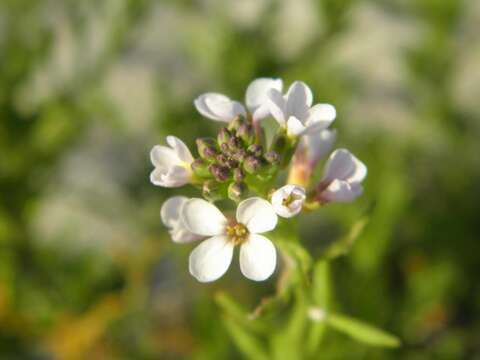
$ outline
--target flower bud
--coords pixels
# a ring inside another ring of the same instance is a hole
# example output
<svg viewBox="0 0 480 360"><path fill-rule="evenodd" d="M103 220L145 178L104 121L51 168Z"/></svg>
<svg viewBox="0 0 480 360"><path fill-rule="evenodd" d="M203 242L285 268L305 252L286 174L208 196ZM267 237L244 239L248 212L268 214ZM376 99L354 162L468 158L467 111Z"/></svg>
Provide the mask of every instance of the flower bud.
<svg viewBox="0 0 480 360"><path fill-rule="evenodd" d="M195 175L202 178L208 177L212 176L211 175L208 169L208 163L204 160L200 158L199 159L195 159L191 165L191 167Z"/></svg>
<svg viewBox="0 0 480 360"><path fill-rule="evenodd" d="M222 189L221 185L215 181L213 180L208 180L203 183L202 192L202 194L207 200L214 201L224 198L224 189Z"/></svg>
<svg viewBox="0 0 480 360"><path fill-rule="evenodd" d="M250 154L258 157L262 155L263 151L263 149L262 145L258 144L252 144L247 148L247 152Z"/></svg>
<svg viewBox="0 0 480 360"><path fill-rule="evenodd" d="M228 168L217 164L213 164L209 165L208 169L215 179L219 182L224 182L229 178L230 172Z"/></svg>
<svg viewBox="0 0 480 360"><path fill-rule="evenodd" d="M216 159L217 163L223 166L226 166L228 160L228 156L224 154L218 154L216 157Z"/></svg>
<svg viewBox="0 0 480 360"><path fill-rule="evenodd" d="M242 148L242 142L240 138L236 137L231 137L233 138L230 138L228 143L229 149L229 150L233 152L233 151L240 150L238 149Z"/></svg>
<svg viewBox="0 0 480 360"><path fill-rule="evenodd" d="M226 144L231 137L232 136L229 130L225 127L222 127L218 133L217 137L217 141L220 146L223 144Z"/></svg>
<svg viewBox="0 0 480 360"><path fill-rule="evenodd" d="M220 145L220 149L223 154L229 154L230 152L230 150L227 143L223 143Z"/></svg>
<svg viewBox="0 0 480 360"><path fill-rule="evenodd" d="M213 160L216 154L216 143L214 139L210 138L198 138L196 141L197 149L200 156L205 159L209 160Z"/></svg>
<svg viewBox="0 0 480 360"><path fill-rule="evenodd" d="M255 139L255 132L253 126L245 122L244 123L240 125L236 133L236 136L240 138L244 141L245 144L251 144Z"/></svg>
<svg viewBox="0 0 480 360"><path fill-rule="evenodd" d="M279 163L280 158L278 154L274 151L270 151L264 154L264 159L271 164L275 164L275 165Z"/></svg>
<svg viewBox="0 0 480 360"><path fill-rule="evenodd" d="M236 161L239 162L243 162L246 156L247 156L247 152L243 149L240 149L232 153L231 158Z"/></svg>
<svg viewBox="0 0 480 360"><path fill-rule="evenodd" d="M248 156L243 163L243 167L245 171L251 174L253 174L260 170L262 166L262 162L261 159L254 156Z"/></svg>
<svg viewBox="0 0 480 360"><path fill-rule="evenodd" d="M235 168L233 171L233 178L235 181L236 182L241 182L245 178L245 174L243 172L240 168Z"/></svg>
<svg viewBox="0 0 480 360"><path fill-rule="evenodd" d="M240 182L234 182L229 185L228 190L228 197L232 200L237 202L241 200L243 195L246 193L247 188L245 184Z"/></svg>
<svg viewBox="0 0 480 360"><path fill-rule="evenodd" d="M228 168L232 169L237 167L238 165L238 161L237 161L233 159L228 159L225 164Z"/></svg>
<svg viewBox="0 0 480 360"><path fill-rule="evenodd" d="M233 131L237 131L239 128L245 121L242 117L238 116L235 119L230 122L228 126L228 130Z"/></svg>

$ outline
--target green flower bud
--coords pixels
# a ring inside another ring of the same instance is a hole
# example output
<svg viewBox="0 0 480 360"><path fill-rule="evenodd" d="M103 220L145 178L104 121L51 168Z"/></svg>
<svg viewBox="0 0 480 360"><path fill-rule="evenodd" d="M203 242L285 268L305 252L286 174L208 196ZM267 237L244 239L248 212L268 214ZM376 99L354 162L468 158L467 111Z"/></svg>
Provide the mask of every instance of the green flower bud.
<svg viewBox="0 0 480 360"><path fill-rule="evenodd" d="M263 149L262 145L258 144L252 144L247 148L247 152L250 154L258 157L262 155L263 151Z"/></svg>
<svg viewBox="0 0 480 360"><path fill-rule="evenodd" d="M236 137L231 137L233 138L230 138L228 143L229 149L232 152L236 151L242 148L242 142L240 138Z"/></svg>
<svg viewBox="0 0 480 360"><path fill-rule="evenodd" d="M208 169L208 164L205 160L198 158L200 159L195 159L191 165L192 170L196 176L203 178L208 177L212 176L211 175Z"/></svg>
<svg viewBox="0 0 480 360"><path fill-rule="evenodd" d="M244 180L245 176L245 175L241 169L239 168L235 168L233 171L233 178L235 181L236 182L240 182Z"/></svg>
<svg viewBox="0 0 480 360"><path fill-rule="evenodd" d="M244 160L243 165L243 167L245 171L251 174L253 174L260 170L262 166L262 161L260 158L253 156L249 156Z"/></svg>
<svg viewBox="0 0 480 360"><path fill-rule="evenodd" d="M236 161L242 163L247 155L247 153L244 149L240 149L232 153L231 158Z"/></svg>
<svg viewBox="0 0 480 360"><path fill-rule="evenodd" d="M220 149L223 154L229 154L230 152L230 151L229 147L227 143L223 143L220 145Z"/></svg>
<svg viewBox="0 0 480 360"><path fill-rule="evenodd" d="M242 198L242 196L246 193L247 189L246 185L244 183L234 182L229 185L228 190L228 197L232 200L236 202L239 202Z"/></svg>
<svg viewBox="0 0 480 360"><path fill-rule="evenodd" d="M245 122L244 123L240 125L236 133L236 136L242 139L246 145L252 144L255 139L255 133L254 129L252 125Z"/></svg>
<svg viewBox="0 0 480 360"><path fill-rule="evenodd" d="M280 160L280 156L274 151L270 151L264 154L264 159L271 164L278 164Z"/></svg>
<svg viewBox="0 0 480 360"><path fill-rule="evenodd" d="M200 156L205 159L209 160L213 160L217 152L216 149L216 143L214 139L210 138L198 138L196 141L197 149Z"/></svg>
<svg viewBox="0 0 480 360"><path fill-rule="evenodd" d="M203 183L202 192L203 196L207 199L211 201L215 201L224 198L225 194L224 193L224 189L220 184L213 180L208 180Z"/></svg>
<svg viewBox="0 0 480 360"><path fill-rule="evenodd" d="M216 164L212 164L210 165L209 165L208 169L215 179L219 182L224 182L228 179L230 175L230 171L227 167Z"/></svg>
<svg viewBox="0 0 480 360"><path fill-rule="evenodd" d="M218 133L217 137L217 141L220 146L223 144L226 144L232 136L229 130L225 127L222 127Z"/></svg>
<svg viewBox="0 0 480 360"><path fill-rule="evenodd" d="M241 116L238 116L238 117L231 121L228 126L228 130L233 131L237 131L239 128L245 121Z"/></svg>

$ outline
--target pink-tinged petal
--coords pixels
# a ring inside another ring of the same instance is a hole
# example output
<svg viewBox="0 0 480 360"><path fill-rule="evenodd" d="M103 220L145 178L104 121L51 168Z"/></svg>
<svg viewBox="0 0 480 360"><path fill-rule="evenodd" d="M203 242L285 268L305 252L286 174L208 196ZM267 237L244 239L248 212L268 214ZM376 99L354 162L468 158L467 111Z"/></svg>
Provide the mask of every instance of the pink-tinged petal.
<svg viewBox="0 0 480 360"><path fill-rule="evenodd" d="M301 148L306 152L308 161L312 167L323 157L330 151L336 139L336 130L322 130L322 131L304 135L301 140Z"/></svg>
<svg viewBox="0 0 480 360"><path fill-rule="evenodd" d="M193 233L200 235L207 236L219 235L224 233L227 224L227 220L217 207L203 199L194 198L187 201L183 206L181 217L183 222L188 230Z"/></svg>
<svg viewBox="0 0 480 360"><path fill-rule="evenodd" d="M277 216L271 204L267 201L258 197L252 197L241 202L237 207L236 218L238 222L244 224L248 229L250 233L263 233L274 229L277 223Z"/></svg>
<svg viewBox="0 0 480 360"><path fill-rule="evenodd" d="M335 179L337 180L332 181L326 189L322 191L319 197L321 201L328 202L335 202L348 203L353 201L360 196L363 192L363 187L358 183L349 183L346 181Z"/></svg>
<svg viewBox="0 0 480 360"><path fill-rule="evenodd" d="M218 236L215 236L205 240L192 251L189 258L189 271L199 282L209 282L214 281L221 277L229 268L232 259L234 244L229 242L227 236L222 235Z"/></svg>
<svg viewBox="0 0 480 360"><path fill-rule="evenodd" d="M268 99L267 94L270 89L274 89L281 92L283 87L283 83L281 79L265 78L258 78L251 82L247 88L246 95L246 105L249 111L253 112L266 103Z"/></svg>
<svg viewBox="0 0 480 360"><path fill-rule="evenodd" d="M218 114L217 111L221 109L231 103L230 99L224 95L218 93L210 92L201 95L196 99L194 100L194 104L197 110L204 116L212 120L224 122L230 121L232 119L225 119L225 117Z"/></svg>
<svg viewBox="0 0 480 360"><path fill-rule="evenodd" d="M350 153L342 149L338 149L333 152L330 156L325 166L323 181L330 182L336 179L340 179L343 180L348 177L351 173L353 169L353 161Z"/></svg>
<svg viewBox="0 0 480 360"><path fill-rule="evenodd" d="M281 126L285 126L286 120L285 116L286 108L286 102L283 96L278 90L274 89L270 89L267 94L268 99L267 103L271 114L279 124Z"/></svg>
<svg viewBox="0 0 480 360"><path fill-rule="evenodd" d="M270 277L274 272L276 265L276 251L274 246L271 241L262 235L254 234L250 234L249 238L245 243L241 245L240 254L240 268L243 275L249 279L255 281L263 281Z"/></svg>
<svg viewBox="0 0 480 360"><path fill-rule="evenodd" d="M193 156L192 156L190 151L183 141L176 137L169 135L171 136L167 136L166 140L169 145L173 150L179 159L184 162L189 164L193 162Z"/></svg>
<svg viewBox="0 0 480 360"><path fill-rule="evenodd" d="M191 174L188 170L181 166L172 166L168 168L164 168L158 167L153 170L150 175L150 180L154 185L171 188L175 187L179 187L184 185L190 182L190 178Z"/></svg>

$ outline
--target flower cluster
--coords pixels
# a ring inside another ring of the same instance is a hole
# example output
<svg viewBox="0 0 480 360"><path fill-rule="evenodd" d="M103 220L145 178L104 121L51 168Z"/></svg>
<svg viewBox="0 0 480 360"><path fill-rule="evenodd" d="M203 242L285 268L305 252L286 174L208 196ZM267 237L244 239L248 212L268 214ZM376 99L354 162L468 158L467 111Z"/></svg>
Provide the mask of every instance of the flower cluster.
<svg viewBox="0 0 480 360"><path fill-rule="evenodd" d="M276 250L271 240L261 234L273 230L277 224L277 216L291 218L303 211L311 210L331 202L351 202L363 193L362 182L367 174L367 167L346 149L337 149L327 159L321 180L317 184L311 185L317 163L330 151L336 138L336 131L328 128L336 117L336 109L330 104L313 104L313 93L305 83L296 80L284 94L282 79L258 78L247 87L244 105L221 94L210 92L199 96L194 102L196 109L205 117L224 124L215 138L200 138L196 140L198 158L194 157L186 145L175 136L166 136L168 146L156 145L151 152L151 161L155 168L150 175L151 182L155 185L166 187L178 187L189 183L201 190L202 198L171 197L163 205L161 211L162 222L167 227L174 242L181 243L203 240L189 255L189 272L200 282L209 282L220 278L227 270L232 260L234 247L240 245L240 270L250 280L261 281L270 277L276 268ZM224 198L237 203L236 213L234 217L225 216L213 203ZM273 137L268 139L261 121L269 116L273 117L279 125ZM283 170L288 170L287 184L278 185Z"/></svg>

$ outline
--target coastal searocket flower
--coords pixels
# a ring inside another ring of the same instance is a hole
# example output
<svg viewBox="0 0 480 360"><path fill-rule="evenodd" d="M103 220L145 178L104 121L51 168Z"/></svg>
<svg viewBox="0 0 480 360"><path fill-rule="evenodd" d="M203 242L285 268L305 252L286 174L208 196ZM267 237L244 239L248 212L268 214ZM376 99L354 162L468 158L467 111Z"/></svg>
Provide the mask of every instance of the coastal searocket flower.
<svg viewBox="0 0 480 360"><path fill-rule="evenodd" d="M158 186L169 187L177 187L182 186L190 182L192 174L191 165L194 159L186 145L181 140L174 136L167 136L166 141L170 147L158 145L154 146L150 154L151 161L155 168L150 175L150 179L152 183Z"/></svg>
<svg viewBox="0 0 480 360"><path fill-rule="evenodd" d="M295 216L301 211L306 198L305 190L303 187L291 184L287 184L274 192L272 195L271 200L272 205L276 213L280 216L285 218L289 218Z"/></svg>
<svg viewBox="0 0 480 360"><path fill-rule="evenodd" d="M255 197L243 200L237 207L235 219L227 219L217 207L202 199L190 199L183 205L182 214L183 222L188 230L192 233L209 238L205 240L192 251L189 258L189 269L191 274L201 282L210 282L219 278L227 271L232 259L234 247L240 245L240 269L244 276L255 281L261 281L267 279L274 272L276 264L276 251L271 241L260 234L274 229L277 223L277 215L268 201Z"/></svg>
<svg viewBox="0 0 480 360"><path fill-rule="evenodd" d="M322 203L331 202L351 202L363 193L362 181L364 180L367 174L367 169L365 165L346 149L338 149L331 154L325 166L323 178L316 190L317 194L317 200Z"/></svg>
<svg viewBox="0 0 480 360"><path fill-rule="evenodd" d="M198 235L191 233L185 226L181 218L181 212L185 203L188 201L188 198L183 196L175 196L170 198L164 202L161 208L161 219L163 223L169 230L170 235L173 241L177 243L186 243L201 239L202 237Z"/></svg>
<svg viewBox="0 0 480 360"><path fill-rule="evenodd" d="M167 146L156 145L151 151L151 160L155 168L149 177L154 185L166 187L177 187L188 184L192 184L204 199L179 196L172 197L163 204L161 211L161 220L168 230L173 241L177 243L188 243L198 240L203 240L191 253L189 259L189 272L200 282L209 282L220 278L227 270L231 262L235 246L239 246L241 272L249 279L259 281L269 278L276 268L276 251L272 242L260 234L274 229L277 223L277 215L285 218L285 226L304 210L313 211L330 202L352 202L363 192L362 183L367 174L367 167L347 150L339 149L332 153L326 163L322 180L318 185L312 186L312 179L319 162L331 149L336 137L336 131L328 128L336 116L336 109L330 104L313 104L313 95L309 87L303 82L295 81L284 96L282 79L258 78L250 83L246 91L245 106L221 94L209 92L198 97L194 102L196 108L204 117L223 123L216 136L195 139L197 157L193 156L181 140L173 136L167 136ZM237 204L235 218L226 218L213 202L230 200ZM279 124L272 135L260 120L271 115ZM289 171L286 183L283 174L285 170Z"/></svg>
<svg viewBox="0 0 480 360"><path fill-rule="evenodd" d="M289 88L286 95L275 89L268 90L268 104L271 115L276 119L280 126L286 128L288 136L299 136L304 134L317 132L329 127L336 117L336 110L331 104L317 104L312 107L313 97L311 90L304 82L296 81Z"/></svg>
<svg viewBox="0 0 480 360"><path fill-rule="evenodd" d="M240 102L232 100L225 95L213 92L209 92L199 96L194 102L196 109L204 116L212 120L223 122L229 122L239 116L246 116L247 112L245 108ZM245 99L246 105L248 110L252 115L254 121L260 120L269 115L269 110L267 104L267 92L271 89L282 90L283 84L281 79L259 78L250 83L247 89Z"/></svg>

